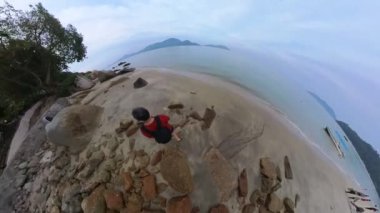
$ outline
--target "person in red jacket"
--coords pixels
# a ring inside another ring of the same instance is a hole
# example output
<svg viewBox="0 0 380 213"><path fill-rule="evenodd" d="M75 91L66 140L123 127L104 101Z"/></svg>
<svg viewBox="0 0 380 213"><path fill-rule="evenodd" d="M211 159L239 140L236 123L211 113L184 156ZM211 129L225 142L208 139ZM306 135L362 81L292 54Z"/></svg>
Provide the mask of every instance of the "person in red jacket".
<svg viewBox="0 0 380 213"><path fill-rule="evenodd" d="M142 107L138 107L134 109L133 108L132 115L138 122L140 126L140 130L142 134L146 137L151 138L155 138L156 142L164 144L169 142L173 136L175 140L179 142L181 139L174 130L173 126L169 123L170 118L166 115L160 114L162 115L157 115L153 117L150 114L148 110Z"/></svg>

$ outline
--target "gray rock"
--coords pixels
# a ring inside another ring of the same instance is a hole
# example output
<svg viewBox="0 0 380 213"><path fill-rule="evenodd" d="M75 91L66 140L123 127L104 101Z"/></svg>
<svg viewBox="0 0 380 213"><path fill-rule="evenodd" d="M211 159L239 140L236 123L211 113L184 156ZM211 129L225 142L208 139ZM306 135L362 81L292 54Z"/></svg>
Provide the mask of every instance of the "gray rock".
<svg viewBox="0 0 380 213"><path fill-rule="evenodd" d="M274 212L278 212L282 210L283 208L283 203L281 199L274 193L270 193L272 194L268 195L266 206L269 211Z"/></svg>
<svg viewBox="0 0 380 213"><path fill-rule="evenodd" d="M18 165L19 170L20 169L24 169L28 166L28 162L24 162Z"/></svg>
<svg viewBox="0 0 380 213"><path fill-rule="evenodd" d="M220 152L217 148L212 148L205 154L204 159L207 164L213 180L215 184L219 191L219 196L222 201L227 201L230 197L232 193L237 187L237 173L231 164ZM163 160L161 163L161 173L162 169Z"/></svg>
<svg viewBox="0 0 380 213"><path fill-rule="evenodd" d="M293 174L289 160L288 156L285 156L284 159L285 176L285 178L289 179L293 179Z"/></svg>
<svg viewBox="0 0 380 213"><path fill-rule="evenodd" d="M78 213L82 212L81 205L81 196L78 195L73 197L72 198L69 202L62 203L61 209L62 213Z"/></svg>
<svg viewBox="0 0 380 213"><path fill-rule="evenodd" d="M48 181L51 182L55 182L59 181L61 177L63 174L62 170L57 169L53 167L53 169L51 169L50 175L48 177Z"/></svg>
<svg viewBox="0 0 380 213"><path fill-rule="evenodd" d="M135 160L135 164L138 169L142 168L146 168L149 165L150 161L150 157L146 154L142 155L136 156Z"/></svg>
<svg viewBox="0 0 380 213"><path fill-rule="evenodd" d="M99 151L94 152L91 156L89 164L93 164L97 166L104 160L105 156L106 155L102 152L104 151L99 150Z"/></svg>
<svg viewBox="0 0 380 213"><path fill-rule="evenodd" d="M44 164L52 162L53 158L53 153L52 151L48 151L44 153L40 161L40 163Z"/></svg>
<svg viewBox="0 0 380 213"><path fill-rule="evenodd" d="M255 209L255 205L253 204L248 204L244 206L242 212L243 213L254 213Z"/></svg>
<svg viewBox="0 0 380 213"><path fill-rule="evenodd" d="M129 141L129 147L130 151L133 151L134 149L136 140L134 138L130 138Z"/></svg>
<svg viewBox="0 0 380 213"><path fill-rule="evenodd" d="M269 159L271 158L261 158L260 161L260 171L262 175L266 177L271 179L275 179L277 178L277 174L275 164Z"/></svg>
<svg viewBox="0 0 380 213"><path fill-rule="evenodd" d="M15 186L18 187L22 187L24 184L26 180L27 176L25 175L20 175L16 177L15 180Z"/></svg>
<svg viewBox="0 0 380 213"><path fill-rule="evenodd" d="M108 159L101 164L102 169L106 170L107 171L111 172L116 169L116 163L114 159Z"/></svg>
<svg viewBox="0 0 380 213"><path fill-rule="evenodd" d="M144 87L149 83L147 81L141 78L138 78L133 84L134 88L136 89Z"/></svg>
<svg viewBox="0 0 380 213"><path fill-rule="evenodd" d="M65 167L66 166L70 165L70 158L67 156L63 156L59 158L54 162L54 163L57 168L61 169Z"/></svg>
<svg viewBox="0 0 380 213"><path fill-rule="evenodd" d="M120 144L115 140L111 140L107 142L107 148L108 148L110 152L114 152L118 146Z"/></svg>
<svg viewBox="0 0 380 213"><path fill-rule="evenodd" d="M62 197L62 204L61 208L62 212L72 213L81 212L81 205L80 207L81 201L81 195L80 197L81 186L77 183L74 184L64 189Z"/></svg>
<svg viewBox="0 0 380 213"><path fill-rule="evenodd" d="M27 169L22 169L20 170L19 170L18 174L21 175L25 175L27 171Z"/></svg>
<svg viewBox="0 0 380 213"><path fill-rule="evenodd" d="M294 203L290 198L286 197L283 202L285 207L286 211L290 213L294 213L295 204Z"/></svg>
<svg viewBox="0 0 380 213"><path fill-rule="evenodd" d="M29 193L31 191L32 187L32 183L30 182L26 183L24 186L24 190L28 191Z"/></svg>
<svg viewBox="0 0 380 213"><path fill-rule="evenodd" d="M103 152L104 151L97 151L92 154L90 159L89 159L88 163L81 172L78 173L77 178L82 181L88 178L94 172L97 167L98 169L99 164L104 160L105 156Z"/></svg>
<svg viewBox="0 0 380 213"><path fill-rule="evenodd" d="M91 140L94 132L98 125L98 121L103 110L101 107L90 105L72 105L61 110L54 118L51 122L47 124L45 128L49 141L57 145L65 146L69 148L71 152L76 153L82 151Z"/></svg>
<svg viewBox="0 0 380 213"><path fill-rule="evenodd" d="M39 158L35 156L34 156L28 164L29 169L30 168L33 168L37 166L38 166L39 162Z"/></svg>

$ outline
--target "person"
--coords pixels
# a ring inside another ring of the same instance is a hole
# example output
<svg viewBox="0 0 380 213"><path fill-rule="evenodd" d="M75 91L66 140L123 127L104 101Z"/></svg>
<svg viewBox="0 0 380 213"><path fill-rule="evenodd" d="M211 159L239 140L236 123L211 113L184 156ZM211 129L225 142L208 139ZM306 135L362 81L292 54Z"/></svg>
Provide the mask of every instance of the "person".
<svg viewBox="0 0 380 213"><path fill-rule="evenodd" d="M153 138L159 143L164 144L168 143L173 136L178 143L181 139L175 131L173 126L169 122L170 118L166 115L160 114L162 115L151 116L149 112L146 108L142 107L138 107L133 109L132 116L137 120L140 127L140 130L143 135L148 138Z"/></svg>

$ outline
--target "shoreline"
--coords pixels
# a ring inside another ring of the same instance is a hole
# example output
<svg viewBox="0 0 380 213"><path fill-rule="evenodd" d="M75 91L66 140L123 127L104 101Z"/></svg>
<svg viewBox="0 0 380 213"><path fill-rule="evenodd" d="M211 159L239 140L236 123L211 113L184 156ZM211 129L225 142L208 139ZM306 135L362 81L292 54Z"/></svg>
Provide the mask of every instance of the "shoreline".
<svg viewBox="0 0 380 213"><path fill-rule="evenodd" d="M278 108L255 94L255 91L247 87L229 79L225 78L221 76L211 74L203 72L199 72L195 73L190 71L183 71L179 72L173 69L165 68L149 67L140 68L140 72L144 72L149 71L152 69L159 72L164 73L170 73L176 75L192 78L207 84L208 83L214 83L212 78L215 78L226 83L228 89L234 91L253 103L254 102L258 103L273 110L273 113L278 113L278 117L279 116L293 128L294 133L298 135L304 139L312 148L319 152L322 156L327 158L330 161L344 174L350 177L355 182L357 187L360 187L360 183L351 175L344 170L333 158L323 151L324 150L312 141L314 140L307 136L297 124L291 120L287 114L283 112ZM212 81L207 82L207 78Z"/></svg>

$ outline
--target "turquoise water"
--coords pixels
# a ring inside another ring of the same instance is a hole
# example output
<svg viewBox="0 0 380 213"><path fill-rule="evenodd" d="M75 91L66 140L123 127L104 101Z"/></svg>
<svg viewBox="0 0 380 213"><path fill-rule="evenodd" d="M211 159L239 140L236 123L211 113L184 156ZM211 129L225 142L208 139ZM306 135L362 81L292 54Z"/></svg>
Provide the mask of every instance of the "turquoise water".
<svg viewBox="0 0 380 213"><path fill-rule="evenodd" d="M205 73L215 75L226 78L239 84L252 91L256 95L268 102L287 116L291 121L297 125L300 129L310 140L315 145L349 175L353 176L365 191L364 192L370 194L375 203L380 204L380 200L370 179L369 175L352 144L340 138L344 142L341 146L345 154L345 159L340 159L335 148L323 128L328 126L334 131L338 138L344 136L345 134L335 121L319 103L307 93L307 91L289 77L289 72L285 66L277 64L275 59L271 58L270 54L249 53L242 53L235 51L228 51L215 48L182 46L183 47L173 47L160 49L140 54L127 59L135 67L156 67L173 69L181 71Z"/></svg>

